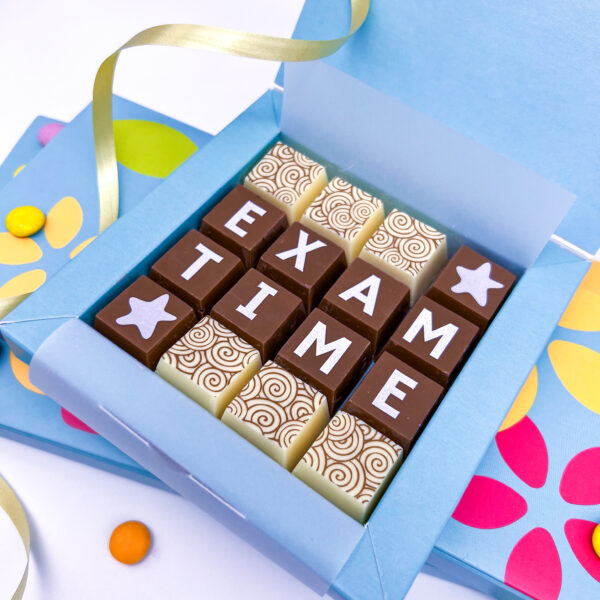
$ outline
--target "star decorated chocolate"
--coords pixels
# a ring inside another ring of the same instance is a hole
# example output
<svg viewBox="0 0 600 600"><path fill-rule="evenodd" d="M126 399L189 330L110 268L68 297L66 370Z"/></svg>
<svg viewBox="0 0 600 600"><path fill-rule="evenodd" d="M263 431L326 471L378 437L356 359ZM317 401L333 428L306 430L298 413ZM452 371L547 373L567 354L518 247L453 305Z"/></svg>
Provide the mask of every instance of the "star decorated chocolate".
<svg viewBox="0 0 600 600"><path fill-rule="evenodd" d="M369 342L350 328L318 309L314 309L279 351L275 360L289 371L318 389L327 397L331 415L343 398L352 388L370 361L371 355Z"/></svg>
<svg viewBox="0 0 600 600"><path fill-rule="evenodd" d="M439 275L425 295L429 297L477 325L481 331L485 330L510 292L516 279L515 275L466 246L461 246Z"/></svg>
<svg viewBox="0 0 600 600"><path fill-rule="evenodd" d="M211 312L211 316L219 321L259 350L263 362L273 357L284 342L305 316L304 306L299 298L255 269L251 269L218 301Z"/></svg>
<svg viewBox="0 0 600 600"><path fill-rule="evenodd" d="M203 219L201 225L201 231L227 249L241 258L246 268L255 267L260 256L268 247L287 227L287 219L284 212L272 204L243 186L238 185L218 203Z"/></svg>
<svg viewBox="0 0 600 600"><path fill-rule="evenodd" d="M384 352L375 363L362 380L343 407L343 411L355 415L403 447L405 457L408 454L431 416L440 402L444 390L441 386L389 353Z"/></svg>
<svg viewBox="0 0 600 600"><path fill-rule="evenodd" d="M326 397L309 385L288 372L276 363L268 361L228 406L222 417L223 422L236 431L288 470L292 469L330 420Z"/></svg>
<svg viewBox="0 0 600 600"><path fill-rule="evenodd" d="M476 341L478 329L475 325L427 297L422 297L414 306L391 337L385 349L439 383L447 387L463 365Z"/></svg>
<svg viewBox="0 0 600 600"><path fill-rule="evenodd" d="M324 167L308 157L282 142L277 142L261 159L245 178L244 185L248 188L280 208L286 213L289 223L299 220L301 215L321 191L327 183L327 175Z"/></svg>
<svg viewBox="0 0 600 600"><path fill-rule="evenodd" d="M360 253L361 258L379 268L406 285L410 288L412 304L421 295L443 265L446 259L446 235L405 213L395 209L390 212L384 222L368 240Z"/></svg>
<svg viewBox="0 0 600 600"><path fill-rule="evenodd" d="M357 259L346 269L326 294L319 305L322 310L353 329L371 342L372 354L377 353L397 326L408 307L410 294L408 287L361 259Z"/></svg>
<svg viewBox="0 0 600 600"><path fill-rule="evenodd" d="M338 244L344 249L348 265L357 257L367 240L384 221L384 210L382 202L377 198L339 177L334 177L317 198L310 204L301 218L301 222Z"/></svg>
<svg viewBox="0 0 600 600"><path fill-rule="evenodd" d="M163 378L219 418L228 404L260 368L261 363L258 351L216 320L206 316L165 352L160 359L156 371Z"/></svg>
<svg viewBox="0 0 600 600"><path fill-rule="evenodd" d="M397 444L360 419L341 410L333 418L327 427L302 458L292 473L298 477L342 510L361 523L366 521L400 465L403 455L402 447Z"/></svg>
<svg viewBox="0 0 600 600"><path fill-rule="evenodd" d="M263 255L259 261L257 269L301 298L308 312L316 307L325 292L346 266L346 262L343 250L336 244L299 223L294 223L279 237Z"/></svg>
<svg viewBox="0 0 600 600"><path fill-rule="evenodd" d="M206 236L195 230L189 232L151 266L150 277L180 297L193 307L199 318L207 313L218 298L237 280L241 277L244 271L241 260L236 256Z"/></svg>
<svg viewBox="0 0 600 600"><path fill-rule="evenodd" d="M158 360L163 352L192 326L196 319L191 307L146 276L141 276L96 314L93 326L101 333L149 368L154 369Z"/></svg>

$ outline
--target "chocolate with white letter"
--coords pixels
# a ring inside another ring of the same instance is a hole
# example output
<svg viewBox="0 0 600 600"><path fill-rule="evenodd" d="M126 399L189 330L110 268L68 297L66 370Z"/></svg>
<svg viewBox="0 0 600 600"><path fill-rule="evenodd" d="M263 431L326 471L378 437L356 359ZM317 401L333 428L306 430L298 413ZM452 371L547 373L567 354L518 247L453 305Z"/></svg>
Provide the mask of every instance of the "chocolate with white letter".
<svg viewBox="0 0 600 600"><path fill-rule="evenodd" d="M146 276L141 276L96 314L93 326L101 333L145 365L153 370L161 355L192 326L196 319L191 307Z"/></svg>
<svg viewBox="0 0 600 600"><path fill-rule="evenodd" d="M492 319L509 293L516 279L515 275L466 246L461 246L425 294L431 298L474 323L483 331Z"/></svg>
<svg viewBox="0 0 600 600"><path fill-rule="evenodd" d="M427 297L422 297L414 306L391 337L385 349L444 386L448 385L465 361L476 340L478 329L475 325Z"/></svg>
<svg viewBox="0 0 600 600"><path fill-rule="evenodd" d="M193 229L164 254L151 268L150 277L180 297L193 307L199 317L209 312L212 306L232 284L240 278L244 271L241 260L236 256L206 236Z"/></svg>
<svg viewBox="0 0 600 600"><path fill-rule="evenodd" d="M319 307L369 340L371 344L373 353L377 353L397 326L408 307L410 296L408 287L361 259L356 259L342 274L322 300Z"/></svg>
<svg viewBox="0 0 600 600"><path fill-rule="evenodd" d="M369 362L371 353L369 341L354 331L319 309L314 309L280 350L275 360L290 372L319 390L327 397L331 415L346 394L352 389Z"/></svg>
<svg viewBox="0 0 600 600"><path fill-rule="evenodd" d="M279 283L301 298L308 312L316 307L325 292L346 266L345 254L341 248L330 240L318 234L305 225L294 223L280 236L262 256L257 266L258 270Z"/></svg>
<svg viewBox="0 0 600 600"><path fill-rule="evenodd" d="M257 349L259 350L263 363L274 356L284 342L305 316L304 306L299 298L255 269L251 269L216 303L211 312L211 316L226 326Z"/></svg>
<svg viewBox="0 0 600 600"><path fill-rule="evenodd" d="M402 361L385 351L364 378L343 407L343 411L356 416L402 446L405 454L409 452L440 400L443 393L442 387Z"/></svg>
<svg viewBox="0 0 600 600"><path fill-rule="evenodd" d="M255 267L260 256L268 247L284 230L287 226L287 220L284 212L266 200L241 185L237 185L234 189L217 204L203 219L201 225L201 231L241 258L246 268Z"/></svg>

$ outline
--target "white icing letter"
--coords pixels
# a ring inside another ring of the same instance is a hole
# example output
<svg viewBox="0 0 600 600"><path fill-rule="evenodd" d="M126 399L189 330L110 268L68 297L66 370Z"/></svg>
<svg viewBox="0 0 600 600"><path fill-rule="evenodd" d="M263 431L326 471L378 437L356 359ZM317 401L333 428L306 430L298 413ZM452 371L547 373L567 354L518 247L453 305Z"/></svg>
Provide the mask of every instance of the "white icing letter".
<svg viewBox="0 0 600 600"><path fill-rule="evenodd" d="M364 304L363 312L369 316L373 316L375 306L381 280L377 275L372 275L338 295L342 300L347 301L351 298L356 298ZM365 295L364 291L365 289L369 289Z"/></svg>
<svg viewBox="0 0 600 600"><path fill-rule="evenodd" d="M249 215L250 213L254 213L262 217L267 211L251 201L247 201L223 226L242 238L246 236L247 232L239 227L239 223L243 221L249 224L255 223L255 218Z"/></svg>
<svg viewBox="0 0 600 600"><path fill-rule="evenodd" d="M223 259L223 257L214 252L201 243L200 243L195 247L201 254L199 258L194 261L180 276L186 280L189 280L205 265L212 260L219 264Z"/></svg>
<svg viewBox="0 0 600 600"><path fill-rule="evenodd" d="M403 339L411 344L421 329L423 329L424 341L427 342L435 339L440 338L431 352L430 356L438 360L460 328L450 323L434 330L432 323L432 312L428 309L424 308L404 335Z"/></svg>
<svg viewBox="0 0 600 600"><path fill-rule="evenodd" d="M268 296L275 296L278 291L264 282L260 282L258 285L259 289L255 296L245 305L240 305L235 309L252 321L256 316L255 311Z"/></svg>
<svg viewBox="0 0 600 600"><path fill-rule="evenodd" d="M326 335L326 326L323 322L319 321L294 351L297 356L302 357L315 342L316 348L315 353L318 357L331 351L331 354L320 368L321 373L328 374L341 358L345 352L351 345L351 341L344 337L338 339L329 343L325 343Z"/></svg>
<svg viewBox="0 0 600 600"><path fill-rule="evenodd" d="M396 387L399 382L413 390L417 387L417 382L411 378L396 369L392 373L373 401L372 404L393 418L397 418L400 412L386 403L390 395L394 396L400 400L404 399L407 394Z"/></svg>
<svg viewBox="0 0 600 600"><path fill-rule="evenodd" d="M319 239L307 245L308 237L308 233L302 229L299 232L298 246L295 248L281 252L275 255L278 259L285 260L296 256L295 263L295 268L303 273L304 269L306 256L309 252L325 246L327 245Z"/></svg>

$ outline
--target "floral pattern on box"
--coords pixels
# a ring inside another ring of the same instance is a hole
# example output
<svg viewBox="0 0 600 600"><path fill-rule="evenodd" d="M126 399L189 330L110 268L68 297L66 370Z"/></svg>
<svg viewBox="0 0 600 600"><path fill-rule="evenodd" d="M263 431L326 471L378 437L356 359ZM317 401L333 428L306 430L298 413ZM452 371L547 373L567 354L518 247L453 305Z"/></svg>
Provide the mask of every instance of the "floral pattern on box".
<svg viewBox="0 0 600 600"><path fill-rule="evenodd" d="M594 552L591 541L593 529L600 521L600 264L594 264L590 269L562 317L544 353L530 374L479 469L467 488L442 539L442 546L448 540L462 560L529 596L541 600L600 598L600 559Z"/></svg>

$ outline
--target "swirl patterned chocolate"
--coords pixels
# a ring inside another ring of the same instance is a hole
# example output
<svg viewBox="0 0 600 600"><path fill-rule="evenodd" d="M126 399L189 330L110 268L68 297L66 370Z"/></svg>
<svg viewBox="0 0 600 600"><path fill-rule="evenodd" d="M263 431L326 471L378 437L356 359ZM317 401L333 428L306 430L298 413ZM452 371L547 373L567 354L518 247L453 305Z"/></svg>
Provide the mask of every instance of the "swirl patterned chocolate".
<svg viewBox="0 0 600 600"><path fill-rule="evenodd" d="M444 234L399 210L392 210L385 220L365 244L360 254L361 258L381 268L403 283L409 285L413 302L429 283L446 259L446 238Z"/></svg>
<svg viewBox="0 0 600 600"><path fill-rule="evenodd" d="M295 465L302 454L327 423L328 415L327 401L324 395L277 364L269 360L228 406L223 417L223 421L260 447L284 466L289 468ZM276 448L263 442L269 440Z"/></svg>
<svg viewBox="0 0 600 600"><path fill-rule="evenodd" d="M327 182L326 172L324 167L303 154L281 142L277 142L262 158L245 178L244 185L267 200L271 201L285 211L290 222L298 219L307 206L323 188Z"/></svg>
<svg viewBox="0 0 600 600"><path fill-rule="evenodd" d="M220 415L226 404L254 373L261 366L258 351L216 320L206 316L191 329L162 356L157 370L159 374L196 400L214 413Z"/></svg>
<svg viewBox="0 0 600 600"><path fill-rule="evenodd" d="M333 418L325 430L316 440L295 469L294 473L354 517L362 521L366 518L392 476L402 456L402 448L397 444L355 416L340 411Z"/></svg>

